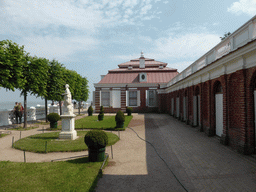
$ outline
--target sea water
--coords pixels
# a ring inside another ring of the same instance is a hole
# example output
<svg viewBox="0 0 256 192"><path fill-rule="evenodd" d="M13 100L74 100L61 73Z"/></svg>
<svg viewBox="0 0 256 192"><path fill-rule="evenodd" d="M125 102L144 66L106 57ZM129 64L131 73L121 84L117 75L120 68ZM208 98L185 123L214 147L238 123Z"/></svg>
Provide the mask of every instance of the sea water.
<svg viewBox="0 0 256 192"><path fill-rule="evenodd" d="M15 104L15 102L21 102L24 107L24 102L22 101L7 101L5 102L0 102L0 111L12 110L14 108ZM32 107L36 107L38 105L44 106L45 104L45 102L43 101L27 101L27 106L28 108L34 106ZM48 105L52 103L50 102L52 101L48 102Z"/></svg>

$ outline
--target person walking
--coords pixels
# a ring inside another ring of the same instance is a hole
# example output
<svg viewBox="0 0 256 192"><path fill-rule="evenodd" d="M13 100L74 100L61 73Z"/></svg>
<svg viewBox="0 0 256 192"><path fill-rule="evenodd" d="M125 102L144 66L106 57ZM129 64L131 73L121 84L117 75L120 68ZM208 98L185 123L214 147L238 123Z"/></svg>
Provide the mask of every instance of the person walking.
<svg viewBox="0 0 256 192"><path fill-rule="evenodd" d="M20 108L19 117L20 125L22 122L22 118L24 111L24 109L21 103L19 103Z"/></svg>
<svg viewBox="0 0 256 192"><path fill-rule="evenodd" d="M18 103L19 102L15 102L14 110L13 110L15 115L16 123L17 125L18 123L18 121L21 107Z"/></svg>

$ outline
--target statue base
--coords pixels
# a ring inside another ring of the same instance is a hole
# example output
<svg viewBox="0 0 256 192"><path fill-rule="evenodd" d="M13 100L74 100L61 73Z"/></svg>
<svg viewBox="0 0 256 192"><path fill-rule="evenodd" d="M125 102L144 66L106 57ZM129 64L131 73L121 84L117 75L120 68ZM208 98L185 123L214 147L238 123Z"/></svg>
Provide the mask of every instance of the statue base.
<svg viewBox="0 0 256 192"><path fill-rule="evenodd" d="M62 130L59 135L59 139L63 139L74 140L78 138L77 135L77 133L75 129L75 116L77 116L73 114L71 115L61 115L62 123Z"/></svg>

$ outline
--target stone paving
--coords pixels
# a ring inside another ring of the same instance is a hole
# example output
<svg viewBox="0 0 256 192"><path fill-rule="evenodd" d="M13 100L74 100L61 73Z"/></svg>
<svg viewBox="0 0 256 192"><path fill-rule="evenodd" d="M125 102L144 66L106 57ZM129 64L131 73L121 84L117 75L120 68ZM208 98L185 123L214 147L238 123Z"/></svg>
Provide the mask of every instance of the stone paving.
<svg viewBox="0 0 256 192"><path fill-rule="evenodd" d="M167 162L177 176L184 184L189 191L256 191L256 160L252 157L239 154L228 147L220 144L218 137L208 137L203 133L194 128L179 121L167 115L149 114L145 114L146 134L146 139L151 142L157 149L159 153Z"/></svg>
<svg viewBox="0 0 256 192"><path fill-rule="evenodd" d="M169 167L186 189L188 191L200 191L204 192L213 191L228 191L233 192L256 191L256 160L250 156L245 156L237 153L226 146L220 145L218 137L209 137L196 129L183 123L168 115L158 114L146 114L140 116L143 121L141 124L133 125L133 120L130 125L140 136L153 144L160 155L166 162L168 166L158 157L156 153L151 145L135 138L132 131L128 129L123 133L120 141L114 150L114 154L121 152L120 155L114 155L114 159L109 161L110 166L105 168L103 178L100 179L96 191L100 192L103 191L185 191L177 181L171 172L168 168ZM139 157L142 164L139 170L136 162ZM139 117L134 116L134 121Z"/></svg>
<svg viewBox="0 0 256 192"><path fill-rule="evenodd" d="M218 137L208 137L203 133L192 127L183 123L168 115L162 114L133 114L134 117L129 126L133 128L140 136L153 144L159 154L165 161L164 163L159 157L152 146L138 138L136 134L130 129L120 133L121 140L113 146L114 159L111 158L111 148L107 147L106 151L110 155L109 164L103 171L103 177L99 180L96 191L185 191L172 173L172 171L188 191L228 191L232 192L241 191L256 191L256 159L251 156L246 156L239 154L228 147L220 144ZM19 162L23 162L23 152L15 149L11 148L11 139L14 135L16 141L20 136L20 131L12 131L11 135L4 137L0 139L0 160L7 160ZM87 152L77 152L75 153L50 153L46 154L26 153L27 158L27 162L41 162L87 154ZM38 133L42 133L42 124L39 128L22 132L22 137ZM118 134L117 132L112 132Z"/></svg>

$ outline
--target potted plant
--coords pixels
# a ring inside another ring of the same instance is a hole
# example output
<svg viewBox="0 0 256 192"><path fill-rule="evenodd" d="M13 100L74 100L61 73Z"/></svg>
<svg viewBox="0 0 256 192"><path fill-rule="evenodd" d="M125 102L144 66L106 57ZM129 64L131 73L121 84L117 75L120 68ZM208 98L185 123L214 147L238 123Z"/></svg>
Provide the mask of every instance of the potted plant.
<svg viewBox="0 0 256 192"><path fill-rule="evenodd" d="M51 113L48 115L47 116L48 121L50 121L50 128L57 128L58 122L60 119L60 115L57 113Z"/></svg>
<svg viewBox="0 0 256 192"><path fill-rule="evenodd" d="M134 108L128 107L127 106L126 111L127 115L130 116L131 116L133 109Z"/></svg>
<svg viewBox="0 0 256 192"><path fill-rule="evenodd" d="M115 118L116 124L116 128L123 128L124 126L125 117L123 112L120 110L119 110L116 115Z"/></svg>
<svg viewBox="0 0 256 192"><path fill-rule="evenodd" d="M88 131L85 136L84 139L85 144L88 146L89 156L89 161L92 162L99 162L104 160L105 158L105 148L108 143L108 139L107 135L104 131L100 130L91 130L93 131Z"/></svg>
<svg viewBox="0 0 256 192"><path fill-rule="evenodd" d="M99 115L98 116L98 120L100 121L104 119L104 110L103 106L101 106Z"/></svg>
<svg viewBox="0 0 256 192"><path fill-rule="evenodd" d="M93 109L91 105L88 109L88 116L92 116L93 113Z"/></svg>

